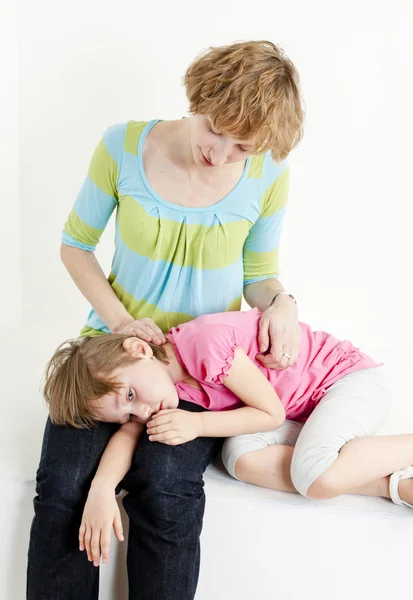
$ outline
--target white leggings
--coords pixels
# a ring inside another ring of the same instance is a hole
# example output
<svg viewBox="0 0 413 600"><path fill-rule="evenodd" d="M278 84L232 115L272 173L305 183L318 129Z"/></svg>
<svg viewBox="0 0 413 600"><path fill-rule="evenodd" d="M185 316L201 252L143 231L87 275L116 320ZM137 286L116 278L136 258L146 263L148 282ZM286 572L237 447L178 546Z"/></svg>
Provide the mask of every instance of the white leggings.
<svg viewBox="0 0 413 600"><path fill-rule="evenodd" d="M291 476L293 484L297 491L304 496L313 482L330 467L337 458L341 448L352 439L372 435L380 428L387 416L391 403L391 397L384 378L383 367L375 367L348 374L331 386L304 424L288 420L277 430L261 433L241 435L226 439L222 452L223 463L230 474L235 478L235 463L243 455L276 444L286 445L295 447L291 466Z"/></svg>

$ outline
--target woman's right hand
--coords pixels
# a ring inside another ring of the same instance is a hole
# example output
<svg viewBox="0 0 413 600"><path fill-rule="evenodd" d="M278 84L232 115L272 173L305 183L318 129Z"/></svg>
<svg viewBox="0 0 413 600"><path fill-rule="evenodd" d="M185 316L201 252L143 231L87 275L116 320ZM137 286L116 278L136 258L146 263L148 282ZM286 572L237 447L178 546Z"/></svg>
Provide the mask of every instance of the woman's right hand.
<svg viewBox="0 0 413 600"><path fill-rule="evenodd" d="M131 319L122 323L112 331L113 333L136 336L145 341L153 343L157 345L162 345L166 343L166 338L161 329L149 318L144 318L140 320L135 320Z"/></svg>

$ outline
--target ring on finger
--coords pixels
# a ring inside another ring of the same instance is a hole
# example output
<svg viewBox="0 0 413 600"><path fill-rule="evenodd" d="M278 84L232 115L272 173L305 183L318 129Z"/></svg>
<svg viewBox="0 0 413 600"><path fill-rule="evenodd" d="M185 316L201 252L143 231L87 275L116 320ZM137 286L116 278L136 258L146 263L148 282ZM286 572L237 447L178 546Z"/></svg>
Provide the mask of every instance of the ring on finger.
<svg viewBox="0 0 413 600"><path fill-rule="evenodd" d="M286 359L289 360L291 359L291 357L288 353L282 352L281 356L284 357L288 358Z"/></svg>

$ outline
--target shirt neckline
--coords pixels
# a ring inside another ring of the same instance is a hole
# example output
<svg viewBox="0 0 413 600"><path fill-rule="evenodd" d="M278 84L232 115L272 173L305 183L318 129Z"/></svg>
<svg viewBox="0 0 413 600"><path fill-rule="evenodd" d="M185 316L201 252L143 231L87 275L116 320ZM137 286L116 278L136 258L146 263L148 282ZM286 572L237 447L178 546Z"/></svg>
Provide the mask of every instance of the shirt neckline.
<svg viewBox="0 0 413 600"><path fill-rule="evenodd" d="M145 139L154 126L162 120L158 119L155 119L148 122L148 123L144 128L139 139L137 152L138 166L142 179L149 194L159 203L173 210L184 213L216 212L217 208L221 208L229 201L232 196L242 184L245 180L250 166L252 157L247 157L243 172L237 183L232 190L219 201L209 206L203 207L186 207L175 204L166 200L156 193L150 184L145 174L143 162L143 154L142 152Z"/></svg>

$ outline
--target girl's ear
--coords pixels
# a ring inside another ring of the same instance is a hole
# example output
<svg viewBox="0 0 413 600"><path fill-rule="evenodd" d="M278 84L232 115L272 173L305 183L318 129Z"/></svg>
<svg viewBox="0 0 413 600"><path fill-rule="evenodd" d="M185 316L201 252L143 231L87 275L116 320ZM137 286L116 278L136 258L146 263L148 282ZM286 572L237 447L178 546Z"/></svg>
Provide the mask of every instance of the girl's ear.
<svg viewBox="0 0 413 600"><path fill-rule="evenodd" d="M150 346L144 341L139 338L135 337L130 337L125 339L123 343L123 348L131 357L139 359L146 358L153 358L153 352Z"/></svg>

